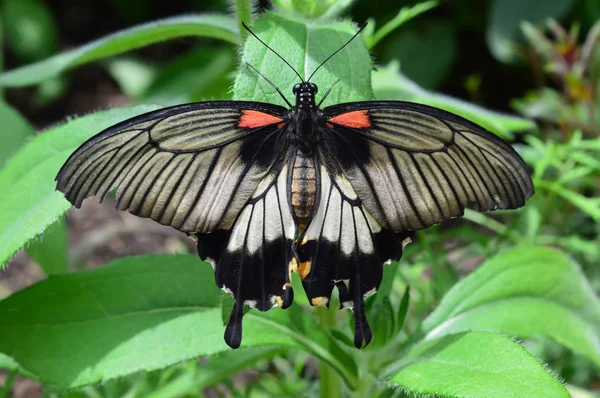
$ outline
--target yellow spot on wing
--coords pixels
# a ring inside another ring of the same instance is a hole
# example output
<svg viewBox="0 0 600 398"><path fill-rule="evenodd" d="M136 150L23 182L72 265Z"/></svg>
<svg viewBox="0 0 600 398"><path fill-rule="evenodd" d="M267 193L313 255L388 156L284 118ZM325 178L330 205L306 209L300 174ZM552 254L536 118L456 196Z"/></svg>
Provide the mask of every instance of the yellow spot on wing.
<svg viewBox="0 0 600 398"><path fill-rule="evenodd" d="M298 266L296 258L292 258L292 259L289 264L289 271L292 272L297 272ZM290 278L291 280L291 277Z"/></svg>
<svg viewBox="0 0 600 398"><path fill-rule="evenodd" d="M327 302L327 299L324 297L316 297L311 299L311 302L313 306L325 306Z"/></svg>
<svg viewBox="0 0 600 398"><path fill-rule="evenodd" d="M298 273L303 281L310 271L311 267L311 261L307 261L300 263L300 264L298 268Z"/></svg>

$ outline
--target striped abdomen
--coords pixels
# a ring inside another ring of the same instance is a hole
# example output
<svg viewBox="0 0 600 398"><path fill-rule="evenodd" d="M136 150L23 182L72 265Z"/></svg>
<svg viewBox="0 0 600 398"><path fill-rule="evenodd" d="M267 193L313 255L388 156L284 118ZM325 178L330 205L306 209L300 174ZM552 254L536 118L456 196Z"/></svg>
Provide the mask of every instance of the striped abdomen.
<svg viewBox="0 0 600 398"><path fill-rule="evenodd" d="M316 199L316 173L312 156L305 156L298 150L293 167L292 178L292 186L291 201L294 213L297 219L299 231L302 231L308 221L313 209Z"/></svg>

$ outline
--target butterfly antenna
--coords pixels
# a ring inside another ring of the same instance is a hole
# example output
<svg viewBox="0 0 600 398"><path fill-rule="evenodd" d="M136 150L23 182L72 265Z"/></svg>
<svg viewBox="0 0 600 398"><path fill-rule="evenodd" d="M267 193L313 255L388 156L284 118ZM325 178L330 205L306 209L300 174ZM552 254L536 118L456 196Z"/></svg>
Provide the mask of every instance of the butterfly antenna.
<svg viewBox="0 0 600 398"><path fill-rule="evenodd" d="M332 90L336 84L340 82L340 79L338 79L332 84L321 99L317 106L318 108L319 106L320 109L321 105Z"/></svg>
<svg viewBox="0 0 600 398"><path fill-rule="evenodd" d="M302 82L306 82L304 80L298 72L294 69L290 63L289 63L280 55L263 41L252 31L249 29L247 25L243 22L242 23L243 27L253 36L261 43L270 50L276 55L287 65L293 70Z"/></svg>
<svg viewBox="0 0 600 398"><path fill-rule="evenodd" d="M308 83L315 74L325 63L339 52L344 48L351 42L352 42L354 38L356 38L367 25L367 23L365 23L347 42L327 58L317 67L306 81Z"/></svg>
<svg viewBox="0 0 600 398"><path fill-rule="evenodd" d="M292 109L292 105L287 99L278 87L270 80L265 76L256 68L250 64L246 62L246 65L253 69L256 73L263 78L270 84L271 84L287 104Z"/></svg>

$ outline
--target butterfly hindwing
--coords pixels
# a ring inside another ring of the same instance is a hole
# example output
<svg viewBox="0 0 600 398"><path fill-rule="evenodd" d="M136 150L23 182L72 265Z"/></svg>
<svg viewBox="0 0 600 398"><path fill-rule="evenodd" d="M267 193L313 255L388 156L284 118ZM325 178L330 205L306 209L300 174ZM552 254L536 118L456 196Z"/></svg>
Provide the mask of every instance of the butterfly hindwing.
<svg viewBox="0 0 600 398"><path fill-rule="evenodd" d="M102 200L106 194L115 189L118 202L117 208L148 218L190 234L203 233L229 228L262 179L277 162L281 151L278 147L280 134L275 134L280 130L286 109L275 105L245 102L218 101L181 105L147 113L111 127L90 139L74 152L57 175L57 189L65 193L66 198L78 208L86 197L96 195Z"/></svg>
<svg viewBox="0 0 600 398"><path fill-rule="evenodd" d="M402 253L402 242L407 236L393 233L384 229L369 213L345 176L322 164L319 171L319 196L317 206L312 218L301 238L298 248L299 261L298 270L306 293L312 305L324 305L328 306L333 287L338 287L342 307L352 309L355 317L355 344L358 348L371 341L371 333L364 311L365 298L377 291L381 281L384 263L393 260L399 260Z"/></svg>
<svg viewBox="0 0 600 398"><path fill-rule="evenodd" d="M465 206L480 211L521 207L533 193L533 187L524 162L512 148L490 132L460 117L438 109L422 105L396 101L373 101L335 105L327 108L323 111L328 121L326 129L329 133L327 143L330 152L335 154L339 165L368 210L382 226L396 232L422 229L450 218L462 216Z"/></svg>
<svg viewBox="0 0 600 398"><path fill-rule="evenodd" d="M241 340L243 306L247 305L265 311L275 306L287 308L293 300L293 292L290 284L291 272L297 262L294 245L296 230L289 199L289 164L284 164L279 170L264 177L240 213L231 230L208 234L199 236L198 251L201 258L209 260L214 266L217 285L235 298L235 304L225 334L226 343L233 347L239 347Z"/></svg>

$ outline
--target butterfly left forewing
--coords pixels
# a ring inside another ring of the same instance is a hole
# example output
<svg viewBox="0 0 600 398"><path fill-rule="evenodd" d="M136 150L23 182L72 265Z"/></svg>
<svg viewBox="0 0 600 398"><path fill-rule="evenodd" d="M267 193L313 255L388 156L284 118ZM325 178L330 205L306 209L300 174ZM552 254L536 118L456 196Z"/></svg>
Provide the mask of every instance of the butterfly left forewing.
<svg viewBox="0 0 600 398"><path fill-rule="evenodd" d="M57 189L65 193L65 197L78 208L87 196L97 195L102 200L110 191L116 190L117 208L148 218L190 234L211 232L220 229L228 229L235 218L262 178L280 159L279 143L282 118L286 110L280 106L248 102L216 101L174 106L138 116L108 128L84 143L71 155L56 177Z"/></svg>
<svg viewBox="0 0 600 398"><path fill-rule="evenodd" d="M311 304L328 306L334 285L338 287L342 307L352 309L355 316L355 345L359 347L368 344L371 339L371 332L365 314L364 304L367 297L377 291L381 281L383 264L391 260L399 260L402 253L402 243L407 236L393 233L384 229L368 212L347 178L322 161L319 170L319 196L317 206L310 222L301 237L298 249L299 262L298 271Z"/></svg>

